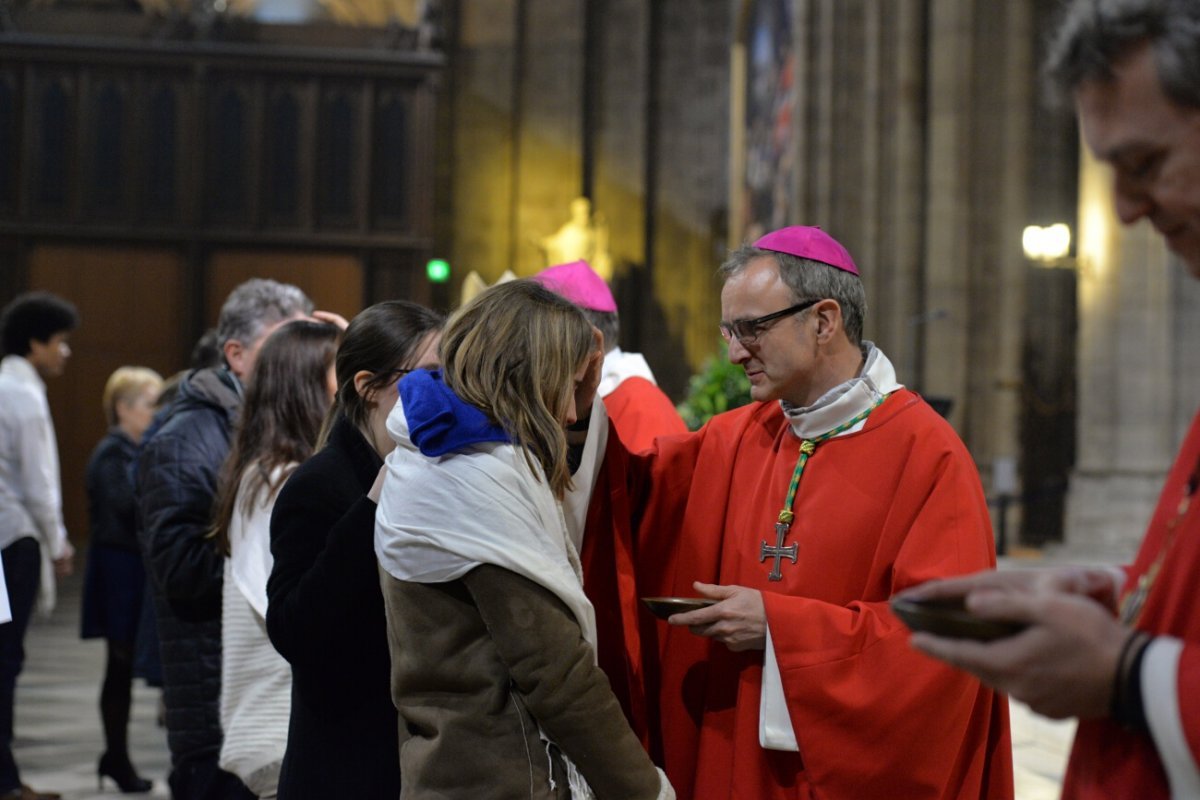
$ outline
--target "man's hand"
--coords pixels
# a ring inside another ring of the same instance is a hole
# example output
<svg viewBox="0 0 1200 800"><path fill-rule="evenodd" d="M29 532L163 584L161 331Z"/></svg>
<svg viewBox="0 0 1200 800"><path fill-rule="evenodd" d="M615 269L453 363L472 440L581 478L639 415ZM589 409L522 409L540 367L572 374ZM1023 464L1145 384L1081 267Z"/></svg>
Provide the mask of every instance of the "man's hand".
<svg viewBox="0 0 1200 800"><path fill-rule="evenodd" d="M56 578L62 579L73 574L73 559L75 554L75 550L69 541L64 541L63 546L58 557L53 560L54 571Z"/></svg>
<svg viewBox="0 0 1200 800"><path fill-rule="evenodd" d="M335 312L322 310L316 310L312 312L312 318L319 321L334 325L340 329L338 330L344 331L348 328L349 322L341 315Z"/></svg>
<svg viewBox="0 0 1200 800"><path fill-rule="evenodd" d="M1048 573L1044 579L983 581L966 593L966 608L982 618L1026 622L1030 627L1021 633L986 643L914 633L910 642L914 648L977 676L985 683L1028 704L1036 712L1056 719L1072 716L1091 718L1108 715L1119 653L1130 631L1116 620L1111 610L1085 592L1091 580L1084 578L1052 580ZM951 581L938 581L939 586L948 586ZM915 592L905 592L905 596L921 596ZM1008 573L994 573L999 580Z"/></svg>
<svg viewBox="0 0 1200 800"><path fill-rule="evenodd" d="M1058 567L1005 570L987 570L960 577L933 580L897 593L898 597L915 600L964 597L981 590L993 590L1031 594L1039 592L1058 592L1087 596L1115 612L1123 574L1116 568Z"/></svg>
<svg viewBox="0 0 1200 800"><path fill-rule="evenodd" d="M735 585L725 586L697 582L692 584L701 596L721 601L706 608L672 615L668 620L669 624L679 626L688 626L692 633L714 639L724 644L734 652L755 649L760 650L765 648L766 628L765 606L760 591Z"/></svg>

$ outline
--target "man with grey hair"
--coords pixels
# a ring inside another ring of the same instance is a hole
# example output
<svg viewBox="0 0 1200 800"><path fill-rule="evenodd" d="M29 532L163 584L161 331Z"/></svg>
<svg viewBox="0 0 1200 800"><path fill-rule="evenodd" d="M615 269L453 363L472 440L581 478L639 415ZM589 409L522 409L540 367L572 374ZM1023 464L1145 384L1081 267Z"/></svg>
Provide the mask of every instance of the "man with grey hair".
<svg viewBox="0 0 1200 800"><path fill-rule="evenodd" d="M1124 569L1067 568L989 573L919 587L911 598L965 597L967 607L982 618L1014 620L1028 626L1019 634L986 644L920 634L912 638L917 648L972 673L1048 716L1080 718L1064 784L1063 798L1139 797L1200 797L1200 613L1194 588L1200 575L1200 502L1192 502L1200 485L1200 415L1193 422L1168 477L1135 561ZM1097 157L1113 166L1116 213L1126 225L1147 218L1193 277L1200 278L1200 4L1194 0L1073 0L1056 34L1047 66L1057 89L1073 97L1084 140Z"/></svg>
<svg viewBox="0 0 1200 800"><path fill-rule="evenodd" d="M157 432L145 443L138 464L138 492L141 521L140 538L152 586L161 650L168 743L172 758L171 793L178 800L235 800L254 797L236 777L219 769L218 760L222 739L219 717L221 631L222 561L208 536L219 473L230 447L232 430L261 345L282 323L312 314L312 303L300 289L271 280L252 279L236 287L221 308L216 335L225 365L192 371L183 381Z"/></svg>
<svg viewBox="0 0 1200 800"><path fill-rule="evenodd" d="M918 797L1011 798L1013 789L1006 701L978 681L914 653L887 603L893 593L937 575L963 574L995 564L991 527L975 464L950 425L915 394L901 386L884 352L862 337L866 301L858 270L846 249L819 228L790 226L739 249L722 268L721 329L732 361L744 367L755 403L717 416L696 433L659 438L648 452L632 453L609 435L584 539L585 586L595 601L602 663L681 799ZM638 619L637 596L699 596L711 604L670 616L668 625L648 626ZM592 407L585 455L604 432L602 403Z"/></svg>

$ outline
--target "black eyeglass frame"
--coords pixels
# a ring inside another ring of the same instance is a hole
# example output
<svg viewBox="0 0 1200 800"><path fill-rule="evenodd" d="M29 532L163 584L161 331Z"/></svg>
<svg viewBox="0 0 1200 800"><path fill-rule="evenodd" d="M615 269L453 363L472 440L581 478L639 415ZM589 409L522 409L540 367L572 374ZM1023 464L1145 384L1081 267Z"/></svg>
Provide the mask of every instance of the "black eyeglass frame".
<svg viewBox="0 0 1200 800"><path fill-rule="evenodd" d="M372 377L366 384L367 389L379 389L389 386L394 386L406 375L414 371L417 368L405 368L401 367L385 371L374 373Z"/></svg>
<svg viewBox="0 0 1200 800"><path fill-rule="evenodd" d="M753 344L769 328L771 323L787 316L801 312L822 301L825 298L817 298L802 302L776 312L752 319L736 320L732 322L720 322L719 327L722 336L727 343L735 336L742 345Z"/></svg>

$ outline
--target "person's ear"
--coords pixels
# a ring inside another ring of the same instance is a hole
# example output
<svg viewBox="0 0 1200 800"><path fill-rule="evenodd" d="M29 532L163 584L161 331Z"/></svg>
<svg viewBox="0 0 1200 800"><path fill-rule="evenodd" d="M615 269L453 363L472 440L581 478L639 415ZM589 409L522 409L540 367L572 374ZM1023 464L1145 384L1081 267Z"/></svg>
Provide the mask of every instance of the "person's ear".
<svg viewBox="0 0 1200 800"><path fill-rule="evenodd" d="M244 374L245 358L246 347L239 341L234 339L229 339L223 346L223 352L226 363L234 374L239 376Z"/></svg>
<svg viewBox="0 0 1200 800"><path fill-rule="evenodd" d="M119 397L114 400L113 407L113 414L119 424L123 419L129 413L133 406L133 400L123 397Z"/></svg>
<svg viewBox="0 0 1200 800"><path fill-rule="evenodd" d="M817 338L819 342L824 343L829 342L836 332L843 329L842 311L839 303L835 299L828 298L813 306L813 315L817 322Z"/></svg>
<svg viewBox="0 0 1200 800"><path fill-rule="evenodd" d="M353 377L353 382L356 393L365 400L372 401L375 391L369 384L371 380L375 377L374 373L366 370L359 370Z"/></svg>

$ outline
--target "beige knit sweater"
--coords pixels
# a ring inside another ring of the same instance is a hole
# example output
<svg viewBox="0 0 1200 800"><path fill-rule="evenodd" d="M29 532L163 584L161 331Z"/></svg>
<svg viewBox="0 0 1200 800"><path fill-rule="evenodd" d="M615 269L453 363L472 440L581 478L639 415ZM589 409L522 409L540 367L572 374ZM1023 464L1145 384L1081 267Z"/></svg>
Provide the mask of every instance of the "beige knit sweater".
<svg viewBox="0 0 1200 800"><path fill-rule="evenodd" d="M276 496L271 495L248 509L239 501L230 529L231 558L226 559L223 590L221 720L224 736L219 765L240 777L250 790L262 798L275 798L281 764L286 746L290 713L291 677L290 665L280 656L268 639L265 626L266 582L272 563L269 546L269 519Z"/></svg>

